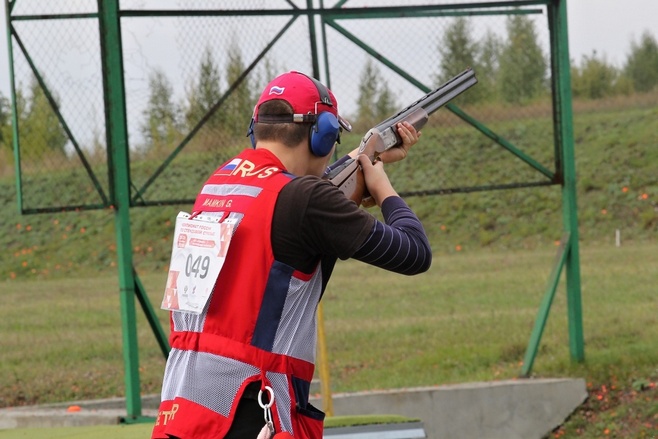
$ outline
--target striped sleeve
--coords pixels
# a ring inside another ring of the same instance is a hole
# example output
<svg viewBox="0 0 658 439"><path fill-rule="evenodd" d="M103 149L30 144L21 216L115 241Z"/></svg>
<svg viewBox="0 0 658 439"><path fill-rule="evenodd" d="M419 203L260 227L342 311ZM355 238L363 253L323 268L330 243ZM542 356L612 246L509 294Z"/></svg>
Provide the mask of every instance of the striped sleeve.
<svg viewBox="0 0 658 439"><path fill-rule="evenodd" d="M384 200L382 207L382 213L385 223L377 220L371 232L364 242L352 257L363 262L394 272L407 275L419 274L428 270L431 264L432 256L429 242L421 222L404 201L399 197L389 197Z"/></svg>

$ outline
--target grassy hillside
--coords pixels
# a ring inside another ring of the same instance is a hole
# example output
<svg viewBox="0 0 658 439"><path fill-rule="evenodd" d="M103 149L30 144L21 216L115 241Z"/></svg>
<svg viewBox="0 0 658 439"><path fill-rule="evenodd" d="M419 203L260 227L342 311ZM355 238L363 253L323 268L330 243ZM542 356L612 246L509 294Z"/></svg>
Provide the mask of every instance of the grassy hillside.
<svg viewBox="0 0 658 439"><path fill-rule="evenodd" d="M580 232L583 242L614 242L616 230L620 231L622 241L655 239L658 228L658 150L656 144L658 129L658 105L641 107L577 112L575 118L576 157ZM476 250L482 247L496 249L531 249L560 239L562 226L560 186L541 187L443 195L408 197L408 201L420 215L432 239L434 250L439 253ZM116 252L113 212L109 210L30 215L18 215L15 184L12 176L0 178L0 222L3 228L0 244L6 250L0 254L0 279L34 279L113 271L116 264ZM498 146L463 126L448 128L435 126L424 129L423 138L405 161L387 166L393 181L400 192L423 189L483 186L493 184L537 181L542 177ZM178 206L135 208L131 210L132 232L136 265L140 271L164 270L168 262L173 219L178 211L190 209L188 205ZM552 132L549 115L539 112L534 118L494 121L490 126L552 170ZM192 198L206 176L220 162L201 155L190 155L182 158L178 167L165 180L159 194L176 192L176 196ZM75 197L74 185L55 174L41 187L30 186L23 192L28 204L37 205L44 199L55 197L62 203ZM141 162L132 166L135 173L154 168L157 163ZM345 150L358 142L358 136L344 139Z"/></svg>

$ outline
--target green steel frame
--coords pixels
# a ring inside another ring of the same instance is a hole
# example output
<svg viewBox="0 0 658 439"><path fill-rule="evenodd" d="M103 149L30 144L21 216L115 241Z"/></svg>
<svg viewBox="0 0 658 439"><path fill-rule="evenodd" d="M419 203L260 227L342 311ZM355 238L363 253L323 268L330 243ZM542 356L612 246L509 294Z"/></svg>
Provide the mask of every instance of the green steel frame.
<svg viewBox="0 0 658 439"><path fill-rule="evenodd" d="M331 27L392 70L426 93L431 89L339 25L337 21L349 19L475 15L530 14L543 12L532 7L546 7L549 25L555 159L554 173L453 104L446 106L450 111L534 169L543 177L541 181L524 184L469 188L456 188L442 191L404 194L409 195L432 194L560 184L562 189L563 236L526 351L521 372L522 377L530 375L562 271L566 268L569 343L571 359L580 363L585 359L582 321L572 103L570 81L566 0L527 0L434 5L349 8L344 6L349 0L339 0L333 7L325 8L323 0L318 0L321 8L314 8L314 0L306 0L306 10L289 3L290 9L249 10L140 11L120 9L119 0L98 0L98 12L86 14L11 16L17 0L5 0L12 99L15 103L12 38L22 51L80 157L102 200L99 206L67 206L50 209L24 209L21 180L20 153L16 109L13 105L14 148L19 209L23 214L76 209L105 208L113 206L115 219L122 325L127 414L123 421L128 423L149 421L153 419L142 416L135 299L138 300L165 358L170 350L167 339L133 266L129 208L137 205L191 203L193 199L144 202L142 196L212 115L288 29L297 18L307 15L308 19L313 74L317 77L324 73L325 82L331 87L329 70L326 28ZM270 15L291 16L289 20L208 113L163 162L146 183L131 194L130 166L121 44L121 17L185 16L227 16L231 15L265 16ZM99 23L108 154L109 194L105 194L58 109L39 72L33 64L13 25L13 21L55 19L59 18L97 19ZM321 46L317 43L316 18L321 22ZM325 70L321 73L320 64L321 53Z"/></svg>
<svg viewBox="0 0 658 439"><path fill-rule="evenodd" d="M582 315L578 220L577 216L576 183L572 105L566 0L555 0L547 4L551 42L551 60L554 119L556 169L562 173L563 235L554 267L545 296L541 304L526 352L522 369L522 376L528 376L531 371L556 289L562 268L566 267L569 342L570 354L573 360L580 362L585 360Z"/></svg>
<svg viewBox="0 0 658 439"><path fill-rule="evenodd" d="M119 280L126 393L126 415L124 422L138 422L151 419L142 417L135 302L136 295L142 303L149 304L149 299L144 292L133 268L132 242L130 224L130 173L129 152L122 56L119 8L119 0L98 0L105 109L106 128L108 151L108 166L110 171L111 195L115 209L115 223ZM150 305L145 310L150 322L155 322L157 326L156 336L165 337Z"/></svg>

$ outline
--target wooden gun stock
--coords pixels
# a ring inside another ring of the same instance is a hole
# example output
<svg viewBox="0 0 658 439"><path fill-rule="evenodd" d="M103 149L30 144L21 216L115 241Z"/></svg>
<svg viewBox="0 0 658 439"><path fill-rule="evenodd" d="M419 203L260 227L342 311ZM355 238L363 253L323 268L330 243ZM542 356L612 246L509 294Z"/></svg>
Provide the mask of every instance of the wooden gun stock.
<svg viewBox="0 0 658 439"><path fill-rule="evenodd" d="M366 195L366 188L364 175L360 165L356 159L350 159L345 162L331 171L325 178L340 189L348 199L350 199L360 205L363 199Z"/></svg>
<svg viewBox="0 0 658 439"><path fill-rule="evenodd" d="M397 124L401 122L408 122L417 130L421 129L427 122L431 114L477 83L474 71L468 68L433 91L427 94L393 116L383 121L366 133L360 143L358 153L367 155L372 162L382 153L390 148L400 146L402 141L397 132ZM342 190L345 195L360 205L369 196L362 170L357 160L352 158L333 169L324 177ZM364 204L371 205L370 201Z"/></svg>

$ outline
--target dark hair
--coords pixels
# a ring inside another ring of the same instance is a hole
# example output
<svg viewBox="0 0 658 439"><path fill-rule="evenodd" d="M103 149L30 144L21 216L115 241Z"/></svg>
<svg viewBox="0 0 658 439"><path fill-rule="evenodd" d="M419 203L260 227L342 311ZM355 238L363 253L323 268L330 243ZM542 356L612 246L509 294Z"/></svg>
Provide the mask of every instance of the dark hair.
<svg viewBox="0 0 658 439"><path fill-rule="evenodd" d="M307 123L257 123L254 124L254 135L256 140L275 141L282 143L289 147L293 147L297 145L305 139L308 139L311 124ZM292 115L293 111L292 106L287 102L283 100L270 100L262 104L258 110L258 115L266 115L270 116L279 115Z"/></svg>

